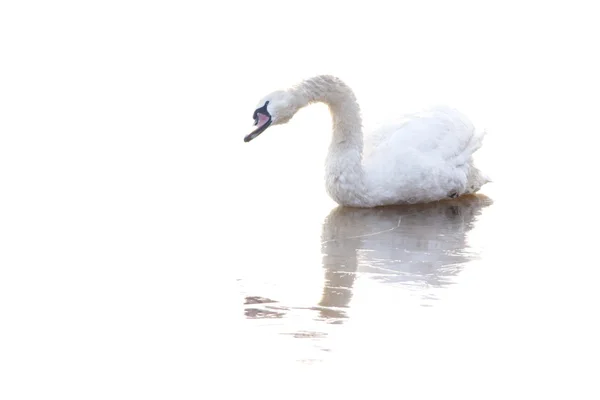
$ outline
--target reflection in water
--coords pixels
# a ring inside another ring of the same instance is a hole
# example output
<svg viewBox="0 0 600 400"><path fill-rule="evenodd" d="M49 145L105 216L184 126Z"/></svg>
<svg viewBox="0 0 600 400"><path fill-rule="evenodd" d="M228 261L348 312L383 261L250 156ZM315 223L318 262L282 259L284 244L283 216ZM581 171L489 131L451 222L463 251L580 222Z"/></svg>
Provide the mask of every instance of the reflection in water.
<svg viewBox="0 0 600 400"><path fill-rule="evenodd" d="M311 309L319 312L319 318L331 323L340 322L347 317L346 312L351 300L355 280L360 277L416 291L424 300L436 298L427 289L443 287L452 283L452 278L461 271L465 263L477 257L477 253L467 245L467 236L481 210L493 202L483 195L474 195L434 203L365 209L338 207L332 210L325 220L322 229L322 260L325 273L322 297ZM301 309L292 305L281 305L277 300L254 295L246 297L245 315L249 318L281 318L291 309Z"/></svg>
<svg viewBox="0 0 600 400"><path fill-rule="evenodd" d="M425 289L432 287L441 287L452 283L452 277L459 273L466 262L476 257L467 244L466 237L481 209L491 204L490 198L479 195L434 203L370 209L336 208L328 216L323 226L322 241L323 265L325 269L325 282L323 295L319 304L323 307L322 316L328 318L338 318L346 316L343 309L349 306L352 296L352 290L356 276L365 276L384 282L419 290L425 299L431 296Z"/></svg>
<svg viewBox="0 0 600 400"><path fill-rule="evenodd" d="M325 270L322 294L315 304L298 304L271 296L263 297L258 293L249 293L245 298L245 315L247 319L280 321L275 325L278 333L296 338L313 338L312 345L321 350L330 351L329 346L322 340L347 319L353 295L358 293L357 282L371 282L371 288L359 292L370 300L378 293L373 292L372 284L385 286L392 289L392 296L409 293L417 296L421 305L428 306L435 298L436 290L453 283L453 279L464 267L466 263L478 257L478 252L468 245L467 236L482 209L493 202L485 196L476 195L427 204L362 209L338 207L332 210L323 223L321 240L322 265ZM398 306L390 303L388 298L369 305L380 311Z"/></svg>
<svg viewBox="0 0 600 400"><path fill-rule="evenodd" d="M273 305L276 301L266 298L258 296L246 296L244 304L248 305L253 304L266 304L265 308L255 308L249 307L245 309L245 316L249 318L280 318L286 315L282 312L278 311L278 307Z"/></svg>

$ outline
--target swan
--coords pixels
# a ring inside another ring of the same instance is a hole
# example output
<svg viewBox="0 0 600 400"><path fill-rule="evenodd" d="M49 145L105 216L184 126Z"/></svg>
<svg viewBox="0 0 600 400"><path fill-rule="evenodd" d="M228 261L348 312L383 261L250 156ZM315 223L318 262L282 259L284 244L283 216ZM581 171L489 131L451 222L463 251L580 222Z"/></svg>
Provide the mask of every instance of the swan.
<svg viewBox="0 0 600 400"><path fill-rule="evenodd" d="M259 100L253 115L255 130L243 138L245 142L250 142L271 126L288 123L298 110L312 103L321 102L328 106L332 117L333 132L325 167L325 181L327 194L341 206L364 208L404 204L427 203L477 192L490 179L474 166L472 154L481 147L485 132L477 132L471 122L459 112L449 107L436 107L402 117L393 123L379 128L363 140L362 124L360 108L353 92L341 79L330 75L320 75L305 80L287 90L277 90Z"/></svg>

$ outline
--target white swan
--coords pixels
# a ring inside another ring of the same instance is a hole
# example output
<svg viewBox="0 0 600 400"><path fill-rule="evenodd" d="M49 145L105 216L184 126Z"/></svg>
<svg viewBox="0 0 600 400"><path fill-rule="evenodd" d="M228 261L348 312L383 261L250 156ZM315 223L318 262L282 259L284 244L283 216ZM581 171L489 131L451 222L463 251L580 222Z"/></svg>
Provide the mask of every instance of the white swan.
<svg viewBox="0 0 600 400"><path fill-rule="evenodd" d="M255 138L271 125L287 123L299 109L313 102L322 102L328 105L332 116L333 135L326 161L326 189L331 198L340 205L363 208L408 203L424 203L476 192L490 180L473 165L472 155L481 145L484 134L476 132L471 122L455 110L448 108L436 108L423 112L405 116L397 122L379 129L367 137L364 146L360 109L352 90L338 78L324 75L307 79L291 89L273 92L260 100L253 116L257 128L243 139L248 142Z"/></svg>

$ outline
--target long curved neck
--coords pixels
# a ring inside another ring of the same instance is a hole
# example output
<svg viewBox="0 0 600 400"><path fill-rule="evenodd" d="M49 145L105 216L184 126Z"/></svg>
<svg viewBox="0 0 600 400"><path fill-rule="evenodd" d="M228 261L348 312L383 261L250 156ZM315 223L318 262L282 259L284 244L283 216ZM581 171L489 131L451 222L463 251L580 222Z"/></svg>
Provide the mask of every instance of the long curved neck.
<svg viewBox="0 0 600 400"><path fill-rule="evenodd" d="M333 127L333 134L326 162L326 185L329 195L337 202L345 205L354 206L364 205L366 194L364 172L362 164L363 141L362 124L360 109L353 92L346 84L336 77L324 75L312 78L304 81L292 89L298 99L300 108L316 101L327 104L331 112Z"/></svg>

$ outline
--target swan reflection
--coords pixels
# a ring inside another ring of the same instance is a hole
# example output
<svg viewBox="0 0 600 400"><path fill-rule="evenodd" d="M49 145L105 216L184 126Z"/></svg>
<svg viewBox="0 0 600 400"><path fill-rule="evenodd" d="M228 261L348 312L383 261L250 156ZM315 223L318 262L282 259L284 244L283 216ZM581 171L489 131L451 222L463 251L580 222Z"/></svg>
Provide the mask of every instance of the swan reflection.
<svg viewBox="0 0 600 400"><path fill-rule="evenodd" d="M430 289L443 287L453 283L455 277L468 262L478 257L478 252L467 244L467 235L474 225L482 209L493 202L483 195L471 195L434 203L365 209L338 207L332 210L323 223L321 238L322 263L324 270L324 278L322 294L319 303L307 309L317 313L316 319L332 323L342 323L347 314L353 295L356 279L370 279L388 285L394 285L411 290L423 300L423 305L435 297ZM281 304L279 300L257 296L246 296L245 314L247 318L284 318L290 310L308 310L304 307L296 307L291 304Z"/></svg>
<svg viewBox="0 0 600 400"><path fill-rule="evenodd" d="M323 266L325 270L324 290L320 303L321 317L337 319L347 317L345 312L352 299L353 287L357 278L374 279L381 282L417 290L424 300L432 297L426 289L443 287L450 284L467 262L477 257L478 253L468 246L467 237L482 209L492 203L490 199L481 195L458 198L434 203L369 209L343 208L339 207L331 211L323 224L322 239Z"/></svg>

